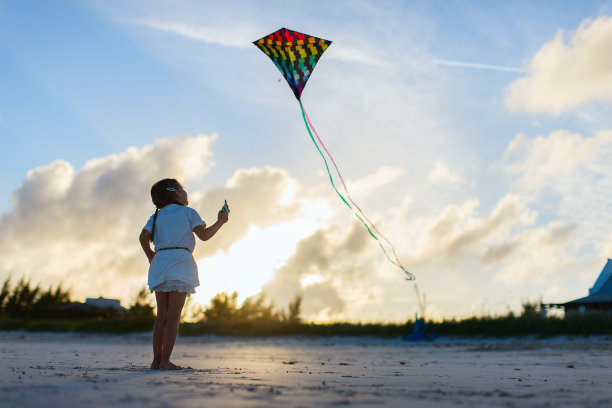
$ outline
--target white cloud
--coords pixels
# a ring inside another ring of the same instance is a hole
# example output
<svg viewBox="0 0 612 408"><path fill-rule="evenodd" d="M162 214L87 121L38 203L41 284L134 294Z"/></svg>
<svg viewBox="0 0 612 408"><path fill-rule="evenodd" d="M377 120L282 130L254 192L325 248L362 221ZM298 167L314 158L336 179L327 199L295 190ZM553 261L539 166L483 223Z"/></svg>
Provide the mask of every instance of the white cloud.
<svg viewBox="0 0 612 408"><path fill-rule="evenodd" d="M506 285L524 285L528 282L540 286L571 280L576 273L597 269L602 261L611 256L609 215L612 211L612 204L609 199L612 188L612 166L609 159L612 153L612 131L600 131L589 137L559 129L548 134L530 138L525 135L519 135L508 145L503 160L504 170L516 180L513 186L514 192L525 201L538 208L545 218L554 220L545 226L539 226L507 238L505 242L490 247L483 255L483 262L504 260L495 274L496 278ZM567 298L571 291L568 286L563 292Z"/></svg>
<svg viewBox="0 0 612 408"><path fill-rule="evenodd" d="M350 231L344 235L337 226L318 230L299 242L293 255L275 273L271 280L263 286L263 291L272 297L279 306L284 307L299 294L303 294L303 311L305 317L319 319L341 315L346 312L346 302L344 294L346 288L367 285L373 273L373 264L368 259L368 245L371 241L360 223L354 222Z"/></svg>
<svg viewBox="0 0 612 408"><path fill-rule="evenodd" d="M254 39L262 36L258 33L255 28L243 26L235 26L231 28L224 28L201 25L196 25L178 21L165 21L141 19L127 21L127 23L146 27L171 33L195 40L207 43L233 47L249 47Z"/></svg>
<svg viewBox="0 0 612 408"><path fill-rule="evenodd" d="M303 203L297 192L296 180L292 179L286 170L267 166L261 168L237 169L223 188L210 189L197 200L191 200L190 204L197 208L215 209L211 215L216 216L216 211L226 198L231 203L232 217L232 222L224 226L224 233L217 236L210 244L197 246L194 255L198 258L211 255L221 248L228 248L235 242L244 237L250 226L266 227L291 220L297 216Z"/></svg>
<svg viewBox="0 0 612 408"><path fill-rule="evenodd" d="M160 178L175 177L189 187L190 182L201 179L209 170L212 163L212 144L217 136L201 136L163 139L142 148L130 148L122 153L92 160L80 169L74 169L68 162L59 160L29 172L27 178L14 193L13 209L1 217L0 244L0 278L26 276L45 286L62 284L73 289L73 294L80 298L100 295L130 299L146 282L147 265L137 241L137 236L154 209L150 199L150 186ZM286 221L299 209L299 202L279 204L285 193L285 187L292 183L285 171L267 167L262 169L238 170L225 187L202 192L190 191L192 198L190 204L206 217L209 211L215 215L225 197L232 202L232 220L215 240L199 246L195 256L209 256L241 239L252 226L264 227Z"/></svg>
<svg viewBox="0 0 612 408"><path fill-rule="evenodd" d="M543 113L558 115L591 102L612 103L612 59L610 51L612 47L612 17L603 16L596 19L587 19L582 22L571 38L567 42L564 31L559 31L553 40L543 45L531 61L531 74L512 83L507 89L506 106L513 111L525 111L531 113Z"/></svg>
<svg viewBox="0 0 612 408"><path fill-rule="evenodd" d="M539 136L532 139L522 134L517 135L507 148L504 157L505 171L518 177L517 183L521 191L526 193L539 191L543 189L558 192L568 192L564 189L569 185L583 184L602 176L606 176L610 172L609 158L612 153L612 131L604 131L598 132L592 137L586 137L579 134L559 129L546 136Z"/></svg>
<svg viewBox="0 0 612 408"><path fill-rule="evenodd" d="M598 248L602 258L605 258L612 259L612 232L609 232L607 237L606 238L603 242L599 243Z"/></svg>
<svg viewBox="0 0 612 408"><path fill-rule="evenodd" d="M399 167L383 166L376 170L376 172L368 175L360 179L347 181L347 188L353 197L362 197L377 189L379 189L392 183L402 176L403 172L403 169Z"/></svg>
<svg viewBox="0 0 612 408"><path fill-rule="evenodd" d="M202 260L201 278L208 286L201 294L211 295L212 284L225 284L219 290L240 290L242 296L254 294L259 284L276 306L283 307L300 292L303 297L303 314L306 319L332 320L393 321L411 316L417 306L401 271L389 263L365 229L328 189L305 189L282 168L264 167L237 170L221 187L190 192L190 202L205 217L215 215L219 205L226 197L232 206L232 219L215 239L196 247L196 258ZM46 286L64 282L78 297L106 295L129 300L146 281L146 262L137 243L137 234L152 211L148 190L153 181L171 174L186 184L198 180L211 169L213 136L200 136L161 140L152 145L89 161L81 170L62 160L31 171L14 196L14 209L3 217L0 235L0 277L26 275ZM574 240L583 240L584 227L564 216L543 226L534 225L537 213L526 206L523 189L516 194L503 195L491 209L483 212L478 197L448 206L433 217L410 213L411 198L400 192L395 200L405 204L385 210L381 229L398 245L398 256L417 277L419 286L429 293L437 317L463 312L474 305L456 306L466 298L481 299L483 287L491 286L488 293L502 293L509 287L523 288L531 283L528 294L542 293L550 280L561 278L585 263L572 258ZM576 153L597 151L586 139L559 133L537 143L523 138L510 144L515 177L528 177L530 170L550 178L556 171L542 171L522 163L532 161L548 168L543 152L552 149L545 144L569 138ZM398 168L385 167L356 181L363 189L364 199L403 174ZM502 297L493 307L504 310L511 300ZM283 243L279 248L272 246L273 239ZM591 152L578 161L583 166ZM261 265L247 267L260 259ZM260 255L269 248L273 253Z"/></svg>
<svg viewBox="0 0 612 408"><path fill-rule="evenodd" d="M456 262L464 255L471 253L476 255L481 247L501 237L508 236L512 228L528 226L534 222L536 214L528 209L516 195L506 195L499 200L496 206L486 218L479 217L477 213L480 203L478 199L471 199L459 206L451 205L445 208L440 215L433 219L422 219L418 227L419 247L415 248L410 255L409 265L416 265L428 262L440 257L444 257L451 262Z"/></svg>
<svg viewBox="0 0 612 408"><path fill-rule="evenodd" d="M190 190L189 184L199 180L210 170L212 163L212 146L217 136L201 136L164 139L142 148L130 148L121 153L89 161L82 169L75 169L70 163L60 160L30 171L27 178L14 193L14 208L2 217L0 236L0 280L10 276L15 280L25 275L45 287L63 283L78 298L103 295L129 301L146 282L147 265L137 241L137 235L153 210L149 195L150 185L160 178L176 177L186 185L192 206L207 220L209 215L214 217L220 204L227 197L232 209L231 220L213 240L197 246L194 255L206 269L201 272L203 282L216 284L219 291L235 289L244 292L265 283L266 292L278 306L293 299L296 293L303 293L304 316L333 318L340 316L355 317L345 307L353 293L367 293L370 304L375 300L368 288L377 262L383 257L363 226L330 194L329 189L314 188L307 191L283 169L270 167L239 169L220 187L201 191ZM364 195L396 179L402 173L398 168L385 167L355 182ZM251 262L258 262L261 251L271 251L262 265L270 271L246 266L243 259L226 259L230 256L250 256ZM282 241L284 262L269 241L253 243L252 239L272 238ZM234 283L243 273L250 274L244 285ZM218 273L228 273L229 281L215 278ZM296 246L296 239L306 237ZM209 287L203 293L210 294Z"/></svg>
<svg viewBox="0 0 612 408"><path fill-rule="evenodd" d="M124 22L131 24L167 32L194 40L210 44L214 44L231 47L237 47L244 48L251 47L253 41L263 36L263 34L257 27L245 25L234 26L230 28L224 27L217 27L201 24L192 24L181 21L165 21L146 19L135 19ZM350 62L382 67L392 67L393 65L374 56L370 53L365 52L361 49L338 45L334 44L326 53L326 58L346 62Z"/></svg>
<svg viewBox="0 0 612 408"><path fill-rule="evenodd" d="M367 53L360 49L333 44L326 53L326 58L347 62L354 62L369 65L383 67L393 67L396 65L380 59L376 57L371 53Z"/></svg>
<svg viewBox="0 0 612 408"><path fill-rule="evenodd" d="M464 177L451 171L449 167L444 163L440 161L437 161L434 167L428 175L428 180L432 182L439 182L453 184L461 184L465 183Z"/></svg>
<svg viewBox="0 0 612 408"><path fill-rule="evenodd" d="M505 66L486 64L478 63L461 61L445 60L435 60L434 62L439 65L451 66L453 67L468 68L490 70L512 72L526 73L530 71L524 68L516 67Z"/></svg>
<svg viewBox="0 0 612 408"><path fill-rule="evenodd" d="M494 248L490 248L483 256L485 261L502 262L501 267L495 274L495 279L502 281L507 286L519 286L527 284L538 285L545 287L556 281L561 277L568 274L575 269L578 263L571 252L564 250L568 248L570 241L575 235L577 225L563 225L558 222L554 222L549 225L524 231L503 244L512 253L495 253Z"/></svg>

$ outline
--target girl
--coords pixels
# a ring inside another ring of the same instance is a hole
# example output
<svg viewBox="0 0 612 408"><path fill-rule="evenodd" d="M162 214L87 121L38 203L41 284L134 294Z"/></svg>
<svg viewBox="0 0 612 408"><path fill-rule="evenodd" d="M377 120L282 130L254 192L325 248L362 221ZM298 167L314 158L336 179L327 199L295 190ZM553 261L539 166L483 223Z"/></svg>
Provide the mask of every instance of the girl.
<svg viewBox="0 0 612 408"><path fill-rule="evenodd" d="M183 368L170 362L170 356L176 341L181 313L187 294L195 293L195 287L199 286L197 266L192 255L195 245L194 233L200 239L205 241L213 237L223 224L228 221L228 214L223 211L219 212L217 221L211 226L207 228L205 223L194 209L188 207L188 198L187 193L176 179L163 179L154 184L151 189L151 196L156 209L141 232L139 239L144 252L149 261L148 285L151 292L155 292L157 307L157 315L153 330L153 360L151 369L171 369L178 370ZM151 248L150 242L154 242L155 252Z"/></svg>

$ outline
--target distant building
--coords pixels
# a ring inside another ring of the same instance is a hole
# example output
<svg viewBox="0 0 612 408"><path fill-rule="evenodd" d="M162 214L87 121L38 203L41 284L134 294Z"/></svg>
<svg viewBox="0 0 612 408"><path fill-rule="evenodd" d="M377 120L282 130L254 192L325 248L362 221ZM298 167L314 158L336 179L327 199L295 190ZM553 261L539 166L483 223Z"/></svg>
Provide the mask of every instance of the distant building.
<svg viewBox="0 0 612 408"><path fill-rule="evenodd" d="M546 310L550 308L563 308L566 314L595 312L612 313L612 260L609 258L606 264L592 288L589 289L589 295L585 297L577 299L564 303L541 304L541 309L544 315Z"/></svg>
<svg viewBox="0 0 612 408"><path fill-rule="evenodd" d="M120 311L127 310L122 306L120 304L120 300L116 299L111 299L100 297L96 298L86 298L85 304L90 305L97 307L101 309L114 309Z"/></svg>
<svg viewBox="0 0 612 408"><path fill-rule="evenodd" d="M97 298L87 298L85 303L75 302L48 307L41 311L39 317L54 319L82 319L93 318L114 317L119 316L125 313L127 309L120 305L120 301L116 299L108 299L101 297Z"/></svg>

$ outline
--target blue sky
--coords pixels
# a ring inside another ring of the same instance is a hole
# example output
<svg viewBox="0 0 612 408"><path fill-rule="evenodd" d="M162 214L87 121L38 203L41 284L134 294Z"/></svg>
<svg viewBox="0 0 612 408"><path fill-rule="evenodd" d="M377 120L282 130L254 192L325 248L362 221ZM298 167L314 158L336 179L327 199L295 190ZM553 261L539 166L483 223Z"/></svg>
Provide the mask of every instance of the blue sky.
<svg viewBox="0 0 612 408"><path fill-rule="evenodd" d="M339 165L357 201L391 240L428 297L430 314L440 316L516 310L523 299L566 300L585 295L612 250L608 196L612 183L605 155L612 148L610 61L596 52L610 43L611 1L483 1L347 2L63 1L0 1L0 150L5 153L0 168L5 184L0 197L0 243L13 251L3 257L0 278L25 275L45 285L67 280L78 297L106 295L127 300L145 282L146 264L134 239L151 212L147 189L158 177L175 176L186 182L193 206L209 219L216 213L216 199L229 198L234 222L225 235L200 250L202 288L196 298L203 303L220 290L238 290L242 297L264 291L280 305L297 292L304 293L307 316L314 319L402 320L417 310L412 288L385 259L327 184L323 164L306 132L297 103L273 64L251 42L283 26L331 40L301 98L316 128ZM99 225L101 218L118 226ZM93 278L99 291L85 283Z"/></svg>

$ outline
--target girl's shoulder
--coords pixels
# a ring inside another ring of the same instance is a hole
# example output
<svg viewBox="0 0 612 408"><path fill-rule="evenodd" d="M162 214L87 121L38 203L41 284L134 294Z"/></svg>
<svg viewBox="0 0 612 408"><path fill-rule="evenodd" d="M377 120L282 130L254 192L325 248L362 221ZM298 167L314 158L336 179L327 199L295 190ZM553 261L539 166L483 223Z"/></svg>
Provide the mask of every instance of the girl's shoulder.
<svg viewBox="0 0 612 408"><path fill-rule="evenodd" d="M199 218L200 216L198 212L194 209L190 207L186 206L185 205L185 210L191 217L195 216Z"/></svg>
<svg viewBox="0 0 612 408"><path fill-rule="evenodd" d="M197 212L196 210L191 207L187 206L179 206L181 207L185 210L183 211L190 212Z"/></svg>
<svg viewBox="0 0 612 408"><path fill-rule="evenodd" d="M160 211L173 212L183 211L186 207L182 205L171 203L173 204L169 204L160 209Z"/></svg>
<svg viewBox="0 0 612 408"><path fill-rule="evenodd" d="M166 206L161 210L166 210L166 212L171 213L182 213L193 214L193 213L197 214L196 210L190 207L178 204L170 204Z"/></svg>

